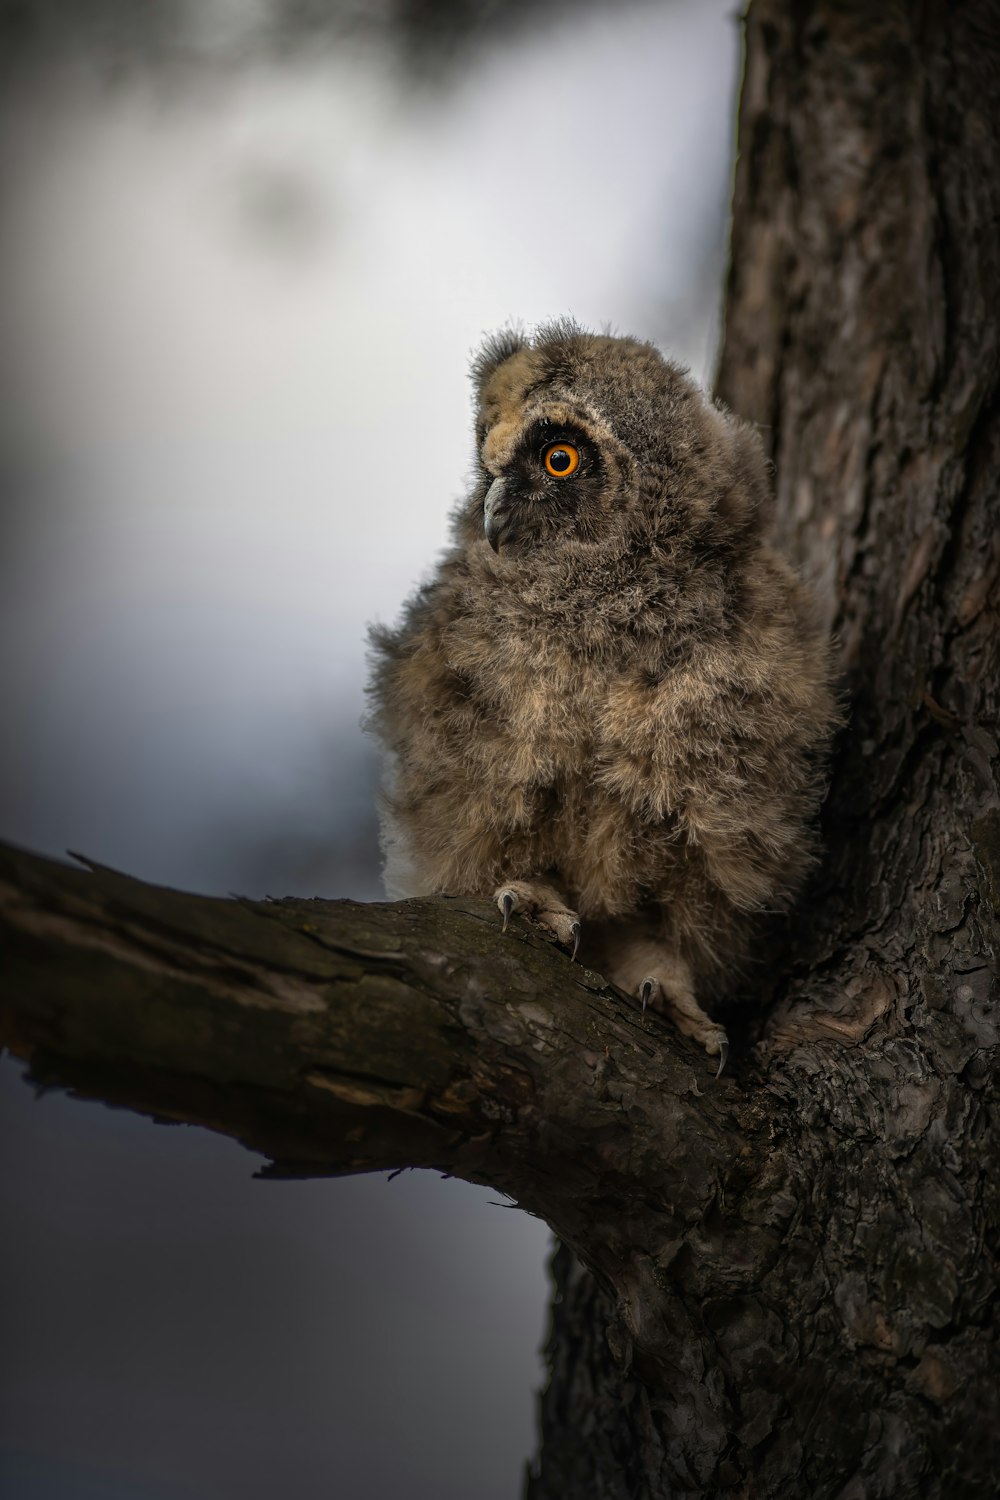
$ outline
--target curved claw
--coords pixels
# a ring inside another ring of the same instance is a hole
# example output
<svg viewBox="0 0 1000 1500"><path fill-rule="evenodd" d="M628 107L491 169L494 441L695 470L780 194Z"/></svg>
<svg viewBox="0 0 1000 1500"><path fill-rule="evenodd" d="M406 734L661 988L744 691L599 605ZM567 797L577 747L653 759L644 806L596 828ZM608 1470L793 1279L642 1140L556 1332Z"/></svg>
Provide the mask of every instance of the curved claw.
<svg viewBox="0 0 1000 1500"><path fill-rule="evenodd" d="M576 960L580 945L581 937L581 923L578 921L574 921L571 927L572 941L571 962Z"/></svg>
<svg viewBox="0 0 1000 1500"><path fill-rule="evenodd" d="M510 915L514 909L514 896L509 892L505 891L501 898L501 909L503 917L502 928L502 933L506 933L508 927Z"/></svg>
<svg viewBox="0 0 1000 1500"><path fill-rule="evenodd" d="M725 1067L729 1052L729 1045L728 1040L723 1040L720 1046L719 1063L716 1075L716 1080L720 1077Z"/></svg>
<svg viewBox="0 0 1000 1500"><path fill-rule="evenodd" d="M652 995L654 986L652 980L647 979L642 982L641 993L642 1013L645 1013L649 999Z"/></svg>

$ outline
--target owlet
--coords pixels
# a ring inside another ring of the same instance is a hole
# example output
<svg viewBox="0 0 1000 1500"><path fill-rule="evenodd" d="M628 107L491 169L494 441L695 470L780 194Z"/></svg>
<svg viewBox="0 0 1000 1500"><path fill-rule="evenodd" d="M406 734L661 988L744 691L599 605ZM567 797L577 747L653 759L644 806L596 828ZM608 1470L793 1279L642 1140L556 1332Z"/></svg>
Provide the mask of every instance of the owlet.
<svg viewBox="0 0 1000 1500"><path fill-rule="evenodd" d="M727 1034L704 1008L730 995L761 913L787 904L814 858L812 823L821 793L823 754L836 718L829 647L801 581L761 537L770 481L755 431L707 398L685 373L645 342L590 333L560 322L527 337L508 332L489 339L474 362L476 471L453 520L453 540L433 579L408 602L399 628L374 630L373 724L387 752L389 779L383 805L387 887L391 896L446 893L493 897L506 925L512 911L526 913L642 1003L662 1006L681 1031L724 1060Z"/></svg>

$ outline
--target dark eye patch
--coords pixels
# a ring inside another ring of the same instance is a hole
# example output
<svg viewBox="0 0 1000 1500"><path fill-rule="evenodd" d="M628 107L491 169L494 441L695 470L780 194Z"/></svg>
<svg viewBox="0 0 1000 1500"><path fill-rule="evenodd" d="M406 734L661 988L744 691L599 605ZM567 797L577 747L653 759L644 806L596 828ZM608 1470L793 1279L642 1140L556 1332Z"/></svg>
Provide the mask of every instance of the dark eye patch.
<svg viewBox="0 0 1000 1500"><path fill-rule="evenodd" d="M555 445L564 443L579 454L579 472L593 468L596 458L594 447L584 432L573 423L556 423L546 418L534 423L526 437L524 449L539 466L545 469L545 456ZM549 470L551 474L557 471Z"/></svg>

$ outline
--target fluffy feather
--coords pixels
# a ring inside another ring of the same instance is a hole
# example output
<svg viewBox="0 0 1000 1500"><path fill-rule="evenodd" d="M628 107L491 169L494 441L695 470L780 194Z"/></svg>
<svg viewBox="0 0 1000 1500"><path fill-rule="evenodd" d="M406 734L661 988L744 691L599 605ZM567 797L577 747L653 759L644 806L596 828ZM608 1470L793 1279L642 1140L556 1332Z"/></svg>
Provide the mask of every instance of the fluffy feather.
<svg viewBox="0 0 1000 1500"><path fill-rule="evenodd" d="M814 856L812 821L821 792L823 753L836 718L828 643L815 624L809 596L786 562L761 540L770 487L763 453L753 429L709 401L685 373L644 342L588 333L561 322L529 338L507 333L489 340L475 361L477 477L454 517L454 541L431 583L409 600L399 629L374 631L373 722L392 767L384 807L390 895L450 893L494 896L504 913L521 908L573 944L582 928L585 957L629 991L664 1005L681 1029L724 1056L725 1034L700 1005L723 992L748 950L756 915L789 902ZM579 470L566 479L546 474L541 454L563 438L581 454ZM497 478L505 521L496 553L484 534L484 503Z"/></svg>

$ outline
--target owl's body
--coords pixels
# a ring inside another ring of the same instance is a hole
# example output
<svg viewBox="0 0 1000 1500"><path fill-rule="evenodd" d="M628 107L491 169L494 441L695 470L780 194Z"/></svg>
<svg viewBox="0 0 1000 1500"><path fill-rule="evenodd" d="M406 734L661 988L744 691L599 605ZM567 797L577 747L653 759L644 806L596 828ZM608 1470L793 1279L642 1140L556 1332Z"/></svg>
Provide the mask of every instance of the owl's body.
<svg viewBox="0 0 1000 1500"><path fill-rule="evenodd" d="M455 542L432 581L410 603L399 631L375 633L374 724L390 755L391 783L386 796L387 885L394 896L444 892L495 897L504 914L522 908L573 947L582 935L585 957L625 989L660 1003L713 1053L724 1049L725 1035L699 1004L723 992L747 953L756 914L785 904L811 863L821 752L835 718L827 643L812 621L809 599L789 568L759 537L768 490L764 457L752 431L719 409L649 345L555 325L528 342L511 334L491 342L477 361L479 476L455 518Z"/></svg>

